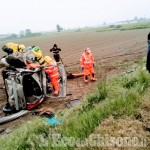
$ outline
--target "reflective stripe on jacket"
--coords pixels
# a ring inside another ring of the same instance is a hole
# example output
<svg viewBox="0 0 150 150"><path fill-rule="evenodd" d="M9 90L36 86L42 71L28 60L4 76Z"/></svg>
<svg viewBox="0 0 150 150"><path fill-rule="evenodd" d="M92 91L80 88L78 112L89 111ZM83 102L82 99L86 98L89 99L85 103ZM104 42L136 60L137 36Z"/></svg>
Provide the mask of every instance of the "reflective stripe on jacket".
<svg viewBox="0 0 150 150"><path fill-rule="evenodd" d="M94 61L94 59L91 53L87 54L89 53L84 52L81 57L80 59L80 63L81 67L88 68L89 68L93 67Z"/></svg>
<svg viewBox="0 0 150 150"><path fill-rule="evenodd" d="M60 53L58 52L62 50L59 48L54 48L50 49L50 52L53 52L54 56L55 55Z"/></svg>
<svg viewBox="0 0 150 150"><path fill-rule="evenodd" d="M44 57L43 59L42 51L40 50L36 52L31 50L32 54L33 53L40 65L44 63Z"/></svg>
<svg viewBox="0 0 150 150"><path fill-rule="evenodd" d="M55 61L53 60L47 65L49 66L45 68L45 72L51 77L49 78L58 77L59 77L59 73L57 65Z"/></svg>

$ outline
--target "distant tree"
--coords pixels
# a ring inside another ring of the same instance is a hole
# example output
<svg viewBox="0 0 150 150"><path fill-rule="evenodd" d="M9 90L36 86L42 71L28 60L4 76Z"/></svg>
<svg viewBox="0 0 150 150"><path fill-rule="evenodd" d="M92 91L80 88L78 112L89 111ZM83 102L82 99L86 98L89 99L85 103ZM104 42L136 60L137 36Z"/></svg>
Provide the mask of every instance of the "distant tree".
<svg viewBox="0 0 150 150"><path fill-rule="evenodd" d="M58 23L56 26L57 31L59 32L63 30L63 29Z"/></svg>
<svg viewBox="0 0 150 150"><path fill-rule="evenodd" d="M24 31L20 31L19 35L20 37L24 37L25 35Z"/></svg>
<svg viewBox="0 0 150 150"><path fill-rule="evenodd" d="M30 29L26 29L25 32L25 36L31 36L32 34L31 30Z"/></svg>
<svg viewBox="0 0 150 150"><path fill-rule="evenodd" d="M17 38L17 34L12 34L8 37L11 38Z"/></svg>
<svg viewBox="0 0 150 150"><path fill-rule="evenodd" d="M138 17L136 15L134 18L134 21L138 21Z"/></svg>
<svg viewBox="0 0 150 150"><path fill-rule="evenodd" d="M121 25L116 25L115 27L118 29L122 27Z"/></svg>
<svg viewBox="0 0 150 150"><path fill-rule="evenodd" d="M108 27L113 28L115 27L115 25L111 25Z"/></svg>

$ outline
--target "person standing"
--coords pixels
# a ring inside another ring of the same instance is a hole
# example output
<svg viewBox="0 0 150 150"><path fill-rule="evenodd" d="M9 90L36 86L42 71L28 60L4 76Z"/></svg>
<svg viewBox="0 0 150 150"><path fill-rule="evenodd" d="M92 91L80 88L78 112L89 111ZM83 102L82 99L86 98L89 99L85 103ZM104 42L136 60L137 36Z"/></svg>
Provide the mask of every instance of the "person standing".
<svg viewBox="0 0 150 150"><path fill-rule="evenodd" d="M50 52L53 52L53 56L56 62L59 63L60 63L60 57L59 53L61 50L58 46L57 48L57 44L55 44L54 43L53 48L50 49Z"/></svg>
<svg viewBox="0 0 150 150"><path fill-rule="evenodd" d="M90 49L88 47L81 56L80 60L80 64L84 73L84 82L87 83L88 81L88 75L90 74L91 81L96 81L94 70L94 57L93 57Z"/></svg>

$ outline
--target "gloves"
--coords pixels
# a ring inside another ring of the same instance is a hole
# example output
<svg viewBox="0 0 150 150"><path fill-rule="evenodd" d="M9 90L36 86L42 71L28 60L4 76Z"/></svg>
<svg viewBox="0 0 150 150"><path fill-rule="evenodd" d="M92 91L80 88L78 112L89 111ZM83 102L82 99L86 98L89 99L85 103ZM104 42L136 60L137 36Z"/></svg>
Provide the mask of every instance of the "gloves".
<svg viewBox="0 0 150 150"><path fill-rule="evenodd" d="M82 67L82 72L84 69L84 67Z"/></svg>

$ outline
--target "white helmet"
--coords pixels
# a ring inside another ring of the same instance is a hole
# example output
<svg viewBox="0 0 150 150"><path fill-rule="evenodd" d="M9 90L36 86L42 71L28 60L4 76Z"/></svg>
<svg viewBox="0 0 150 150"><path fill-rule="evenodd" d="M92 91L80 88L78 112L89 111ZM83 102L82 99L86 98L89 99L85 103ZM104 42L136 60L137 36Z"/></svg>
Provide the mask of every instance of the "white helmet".
<svg viewBox="0 0 150 150"><path fill-rule="evenodd" d="M86 50L88 53L92 53L91 52L90 48L86 48Z"/></svg>

